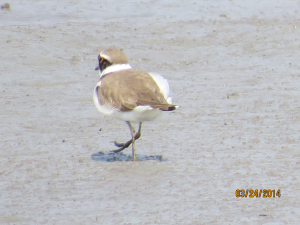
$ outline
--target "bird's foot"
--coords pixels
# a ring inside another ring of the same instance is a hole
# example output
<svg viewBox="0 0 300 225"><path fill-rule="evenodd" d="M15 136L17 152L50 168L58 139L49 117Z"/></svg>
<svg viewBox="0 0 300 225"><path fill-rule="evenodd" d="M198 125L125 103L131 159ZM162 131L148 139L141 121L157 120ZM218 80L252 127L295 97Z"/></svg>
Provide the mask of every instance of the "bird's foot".
<svg viewBox="0 0 300 225"><path fill-rule="evenodd" d="M119 149L112 151L115 152L119 152L125 149L126 148L128 148L132 142L132 139L131 139L125 143L114 141L115 146L119 147ZM141 135L140 131L136 133L134 138L135 140L139 139Z"/></svg>
<svg viewBox="0 0 300 225"><path fill-rule="evenodd" d="M120 148L112 151L113 152L119 152L125 149L126 148L128 148L132 142L132 140L130 140L125 143L114 142L114 144L118 147Z"/></svg>
<svg viewBox="0 0 300 225"><path fill-rule="evenodd" d="M120 142L114 141L115 146L119 147L123 147L126 143L122 143Z"/></svg>
<svg viewBox="0 0 300 225"><path fill-rule="evenodd" d="M134 154L132 158L132 161L137 161L137 158L135 154Z"/></svg>

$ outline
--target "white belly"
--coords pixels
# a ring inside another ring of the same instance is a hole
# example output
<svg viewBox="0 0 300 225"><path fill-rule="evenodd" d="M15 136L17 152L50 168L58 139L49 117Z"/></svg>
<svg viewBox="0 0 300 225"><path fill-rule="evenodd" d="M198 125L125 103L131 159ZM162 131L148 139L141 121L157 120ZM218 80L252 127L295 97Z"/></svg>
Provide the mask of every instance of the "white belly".
<svg viewBox="0 0 300 225"><path fill-rule="evenodd" d="M158 109L154 109L149 106L139 106L135 108L134 109L134 110L126 112L122 112L115 110L111 115L116 118L126 121L133 122L141 122L154 120L155 118L161 114L161 110Z"/></svg>

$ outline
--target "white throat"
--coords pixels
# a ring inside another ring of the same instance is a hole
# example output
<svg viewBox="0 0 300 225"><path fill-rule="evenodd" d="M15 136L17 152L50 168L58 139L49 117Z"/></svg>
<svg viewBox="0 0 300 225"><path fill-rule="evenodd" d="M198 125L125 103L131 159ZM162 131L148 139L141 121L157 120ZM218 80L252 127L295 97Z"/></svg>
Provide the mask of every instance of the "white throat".
<svg viewBox="0 0 300 225"><path fill-rule="evenodd" d="M126 69L128 69L133 68L128 64L115 64L117 65L113 65L108 67L102 71L102 74L99 69L100 76L101 78L104 74L105 75L109 73L118 71Z"/></svg>

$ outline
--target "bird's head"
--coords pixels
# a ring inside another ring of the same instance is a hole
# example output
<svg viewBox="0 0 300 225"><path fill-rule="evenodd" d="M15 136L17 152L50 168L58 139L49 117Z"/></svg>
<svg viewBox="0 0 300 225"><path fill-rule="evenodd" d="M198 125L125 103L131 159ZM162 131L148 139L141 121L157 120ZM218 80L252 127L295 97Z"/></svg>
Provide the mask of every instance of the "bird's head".
<svg viewBox="0 0 300 225"><path fill-rule="evenodd" d="M95 70L99 70L100 73L103 73L104 70L112 66L117 65L128 65L128 60L126 56L121 50L115 49L107 49L107 50L100 52L100 54L98 56L98 64Z"/></svg>

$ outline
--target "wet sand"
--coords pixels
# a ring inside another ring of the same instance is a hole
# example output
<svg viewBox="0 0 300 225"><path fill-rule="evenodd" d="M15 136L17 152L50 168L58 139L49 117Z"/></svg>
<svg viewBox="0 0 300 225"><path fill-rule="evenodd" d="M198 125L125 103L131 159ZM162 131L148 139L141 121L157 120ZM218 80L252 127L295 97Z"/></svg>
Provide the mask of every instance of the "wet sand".
<svg viewBox="0 0 300 225"><path fill-rule="evenodd" d="M300 75L299 69L300 39L299 3L281 0L273 1L204 1L199 3L192 1L154 1L148 2L130 1L121 5L116 1L90 2L57 1L10 1L11 10L0 10L0 41L1 45L0 66L0 117L1 121L0 164L0 224L297 224L300 219L299 173L300 165L299 139L300 105L299 95ZM172 90L173 102L181 106L177 111L165 113L155 121L143 124L142 136L136 143L139 162L117 161L131 156L131 149L124 151L125 155L108 160L110 150L114 149L113 140L126 141L130 137L127 125L123 122L100 114L93 104L92 93L99 76L94 69L97 62L97 53L109 47L123 48L133 67L161 74L168 79ZM236 189L281 190L281 197L269 198L258 197L236 198Z"/></svg>

